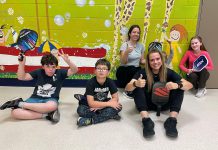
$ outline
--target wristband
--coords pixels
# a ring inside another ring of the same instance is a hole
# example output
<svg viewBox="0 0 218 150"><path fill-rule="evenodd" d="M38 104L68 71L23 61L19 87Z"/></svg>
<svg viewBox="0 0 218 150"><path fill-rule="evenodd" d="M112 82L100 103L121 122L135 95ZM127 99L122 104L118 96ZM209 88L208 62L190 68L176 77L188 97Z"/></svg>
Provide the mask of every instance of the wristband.
<svg viewBox="0 0 218 150"><path fill-rule="evenodd" d="M133 84L134 87L138 87L136 85L136 81L134 81Z"/></svg>
<svg viewBox="0 0 218 150"><path fill-rule="evenodd" d="M178 89L181 89L183 86L184 85L180 82L176 84L178 84Z"/></svg>

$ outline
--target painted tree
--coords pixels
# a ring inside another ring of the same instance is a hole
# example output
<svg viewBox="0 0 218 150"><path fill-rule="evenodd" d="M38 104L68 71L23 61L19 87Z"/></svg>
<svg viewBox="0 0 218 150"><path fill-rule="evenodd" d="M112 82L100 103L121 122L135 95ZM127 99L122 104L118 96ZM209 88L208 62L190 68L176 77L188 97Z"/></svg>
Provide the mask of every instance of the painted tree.
<svg viewBox="0 0 218 150"><path fill-rule="evenodd" d="M162 25L162 30L160 40L160 42L163 42L166 37L166 32L168 25L168 24L170 17L171 12L174 5L175 0L166 0L166 4L165 13ZM150 17L152 9L153 1L155 0L146 0L145 7L144 25L144 27L142 39L142 42L145 46L146 44L146 42L148 29L150 25Z"/></svg>
<svg viewBox="0 0 218 150"><path fill-rule="evenodd" d="M162 30L160 40L160 42L163 42L166 37L167 39L166 35L166 32L168 25L170 17L172 10L172 9L174 5L175 0L166 0L166 3L165 14L162 26Z"/></svg>
<svg viewBox="0 0 218 150"><path fill-rule="evenodd" d="M153 0L146 0L145 7L144 23L143 34L142 38L142 42L145 46L146 44L146 42L148 29L150 25L150 16L152 8L153 2Z"/></svg>
<svg viewBox="0 0 218 150"><path fill-rule="evenodd" d="M115 27L114 34L114 43L113 48L110 53L110 60L112 60L111 63L112 68L115 70L115 67L114 69L116 62L120 59L118 58L119 56L118 43L120 39L120 32L121 28L125 26L130 19L133 13L135 4L136 4L136 0L115 0L115 7L114 24L114 29Z"/></svg>

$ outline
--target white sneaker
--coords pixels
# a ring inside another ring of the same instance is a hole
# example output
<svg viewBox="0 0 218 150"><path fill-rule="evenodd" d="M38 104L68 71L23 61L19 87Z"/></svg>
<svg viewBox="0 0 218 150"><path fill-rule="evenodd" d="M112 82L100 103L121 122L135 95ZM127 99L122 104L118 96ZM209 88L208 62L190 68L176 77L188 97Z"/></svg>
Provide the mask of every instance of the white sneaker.
<svg viewBox="0 0 218 150"><path fill-rule="evenodd" d="M199 88L195 96L199 98L204 96L207 92L206 88Z"/></svg>

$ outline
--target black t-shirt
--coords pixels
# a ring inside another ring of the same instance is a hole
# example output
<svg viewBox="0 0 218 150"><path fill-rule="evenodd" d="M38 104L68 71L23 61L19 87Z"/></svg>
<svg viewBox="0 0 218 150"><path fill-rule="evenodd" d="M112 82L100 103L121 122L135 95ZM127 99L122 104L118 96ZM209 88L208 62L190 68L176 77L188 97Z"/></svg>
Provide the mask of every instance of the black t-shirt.
<svg viewBox="0 0 218 150"><path fill-rule="evenodd" d="M176 83L181 82L179 81L183 78L174 71L168 68L167 69L167 82L171 82L169 81ZM136 73L133 78L134 80L135 78L137 81L140 76L141 73L143 76L142 78L146 80L147 80L147 78L145 70L146 69L142 69ZM159 76L154 74L153 76L154 78L154 82L156 82L160 81ZM145 87L145 88L147 92L147 88L148 90L147 83Z"/></svg>
<svg viewBox="0 0 218 150"><path fill-rule="evenodd" d="M63 69L57 69L53 76L50 76L52 77L46 75L44 69L40 69L30 72L30 76L31 75L33 79L36 79L36 83L34 91L32 95L31 94L31 98L45 98L43 99L50 98L54 98L59 99L59 95L64 79L67 78L67 70Z"/></svg>
<svg viewBox="0 0 218 150"><path fill-rule="evenodd" d="M80 103L86 105L88 104L87 101L86 96L89 95L93 96L95 101L99 101L104 102L109 100L108 95L109 91L111 95L112 95L118 91L118 90L114 82L114 81L109 78L106 78L106 79L103 85L99 84L97 81L96 77L91 78L88 82L87 81L85 96L84 94L85 98L85 100L86 102L84 102Z"/></svg>

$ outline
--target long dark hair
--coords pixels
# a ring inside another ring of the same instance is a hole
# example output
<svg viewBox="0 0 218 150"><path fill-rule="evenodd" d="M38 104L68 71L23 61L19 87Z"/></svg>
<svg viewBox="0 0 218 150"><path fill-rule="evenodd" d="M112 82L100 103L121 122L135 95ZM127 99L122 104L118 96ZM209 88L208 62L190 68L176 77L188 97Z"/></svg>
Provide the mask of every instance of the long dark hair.
<svg viewBox="0 0 218 150"><path fill-rule="evenodd" d="M128 35L128 40L130 40L130 35L132 31L134 28L138 28L141 33L141 30L139 26L140 25L133 25L129 28ZM141 40L140 39L140 35L139 33L139 37L137 41Z"/></svg>
<svg viewBox="0 0 218 150"><path fill-rule="evenodd" d="M197 35L197 36L192 37L190 40L190 42L188 50L193 50L191 46L191 41L194 39L198 39L200 43L202 43L201 47L200 45L200 50L207 51L202 41L202 38L201 37Z"/></svg>

